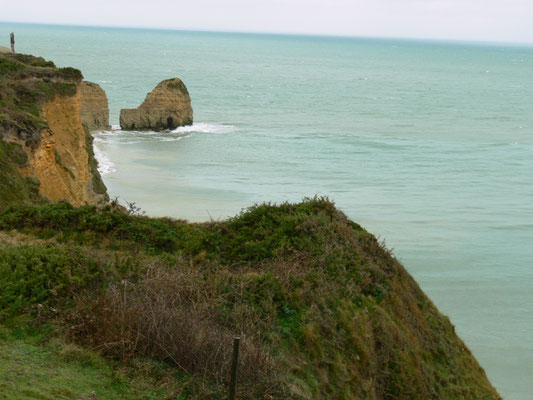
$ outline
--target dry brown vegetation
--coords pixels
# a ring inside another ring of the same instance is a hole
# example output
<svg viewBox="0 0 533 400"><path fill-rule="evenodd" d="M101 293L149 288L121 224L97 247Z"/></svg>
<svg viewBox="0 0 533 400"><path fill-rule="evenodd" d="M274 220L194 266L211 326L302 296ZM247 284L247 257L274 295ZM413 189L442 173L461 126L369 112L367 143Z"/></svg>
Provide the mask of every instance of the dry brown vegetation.
<svg viewBox="0 0 533 400"><path fill-rule="evenodd" d="M219 320L215 310L223 298L220 288L204 278L204 274L199 269L185 268L178 270L170 270L163 268L151 268L141 282L134 284L125 281L111 286L100 296L95 298L92 293L86 292L76 296L76 306L68 318L66 326L70 326L70 332L84 344L109 356L130 360L138 356L151 357L165 361L188 374L195 374L218 384L227 385L232 349L230 345L235 334L243 335L240 355L239 374L243 389L256 394L276 394L279 390L279 372L269 351L262 346L260 335L232 329ZM259 323L252 314L242 309L233 311L235 319L241 317L243 325L255 326Z"/></svg>
<svg viewBox="0 0 533 400"><path fill-rule="evenodd" d="M228 221L203 224L128 215L117 208L72 207L68 205L22 206L9 208L0 213L0 230L17 230L46 241L54 240L53 250L39 243L24 249L15 245L0 264L0 277L5 282L14 279L39 287L39 292L25 299L27 310L37 301L58 311L50 317L41 311L41 321L55 320L73 341L132 366L145 357L172 366L176 378L193 389L174 398L224 399L233 334L242 335L241 362L239 366L239 399L500 399L476 360L456 334L448 319L442 316L400 264L373 236L347 218L325 199L311 199L298 204L259 205ZM37 286L36 270L25 263L25 257L39 256L43 264L38 271L48 278ZM14 277L9 266L16 257L18 266ZM76 263L82 257L88 268L80 270Z"/></svg>

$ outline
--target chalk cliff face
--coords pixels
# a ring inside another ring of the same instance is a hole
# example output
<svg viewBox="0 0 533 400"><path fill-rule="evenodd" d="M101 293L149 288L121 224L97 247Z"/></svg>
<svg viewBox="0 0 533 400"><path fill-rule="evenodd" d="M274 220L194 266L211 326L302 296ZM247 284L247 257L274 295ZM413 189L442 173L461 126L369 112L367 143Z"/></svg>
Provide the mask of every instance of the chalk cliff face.
<svg viewBox="0 0 533 400"><path fill-rule="evenodd" d="M5 101L0 104L0 208L15 203L29 203L45 199L56 201L67 201L76 206L101 204L108 201L108 196L97 167L93 152L91 130L108 128L107 97L98 85L83 81L81 72L73 68L58 68L50 61L24 54L0 54L0 65L6 73L0 77L0 98Z"/></svg>
<svg viewBox="0 0 533 400"><path fill-rule="evenodd" d="M167 129L174 129L179 126L190 125L193 121L193 111L191 105L190 97L187 89L183 82L178 78L173 78L161 82L147 96L143 103L137 109L122 109L120 115L120 125L122 129L133 130L153 130L157 131Z"/></svg>
<svg viewBox="0 0 533 400"><path fill-rule="evenodd" d="M86 125L90 132L110 129L109 120L109 115L108 100L105 91L97 84L90 82L84 81L80 83L81 97L81 106L80 110L81 122Z"/></svg>

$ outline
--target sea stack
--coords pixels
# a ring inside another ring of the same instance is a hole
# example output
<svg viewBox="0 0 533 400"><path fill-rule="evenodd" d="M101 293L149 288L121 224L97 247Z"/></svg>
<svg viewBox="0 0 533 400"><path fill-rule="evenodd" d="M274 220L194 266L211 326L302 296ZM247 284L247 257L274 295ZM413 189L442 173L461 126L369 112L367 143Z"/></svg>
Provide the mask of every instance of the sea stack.
<svg viewBox="0 0 533 400"><path fill-rule="evenodd" d="M135 109L122 109L120 113L120 125L123 130L151 130L158 131L168 129L174 129L180 126L191 125L193 121L193 112L188 91L184 83L178 77L161 81L146 97L143 103Z"/></svg>

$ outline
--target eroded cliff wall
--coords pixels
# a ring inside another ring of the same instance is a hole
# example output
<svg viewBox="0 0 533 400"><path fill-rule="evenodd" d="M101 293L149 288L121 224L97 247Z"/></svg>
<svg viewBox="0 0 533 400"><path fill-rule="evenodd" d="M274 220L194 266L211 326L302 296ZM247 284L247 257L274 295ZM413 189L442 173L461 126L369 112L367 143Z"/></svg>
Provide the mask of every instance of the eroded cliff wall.
<svg viewBox="0 0 533 400"><path fill-rule="evenodd" d="M110 129L109 120L109 113L108 100L105 92L98 84L86 81L80 83L81 97L81 105L80 110L81 122L86 125L90 132Z"/></svg>
<svg viewBox="0 0 533 400"><path fill-rule="evenodd" d="M81 71L71 68L58 68L51 62L38 57L20 54L0 55L0 113L0 207L15 203L29 203L45 199L56 201L67 201L76 206L102 204L108 200L105 186L97 169L97 162L94 156L90 129L108 128L107 97L98 85L82 81Z"/></svg>
<svg viewBox="0 0 533 400"><path fill-rule="evenodd" d="M92 137L82 123L81 114L82 94L81 83L75 95L69 97L59 96L44 104L42 111L43 119L48 123L48 127L42 131L40 141L33 147L26 149L29 157L29 165L21 173L37 177L40 182L39 194L43 197L56 201L65 200L76 206L88 204L99 204L108 200L106 189L96 168L90 167L96 163L92 150Z"/></svg>

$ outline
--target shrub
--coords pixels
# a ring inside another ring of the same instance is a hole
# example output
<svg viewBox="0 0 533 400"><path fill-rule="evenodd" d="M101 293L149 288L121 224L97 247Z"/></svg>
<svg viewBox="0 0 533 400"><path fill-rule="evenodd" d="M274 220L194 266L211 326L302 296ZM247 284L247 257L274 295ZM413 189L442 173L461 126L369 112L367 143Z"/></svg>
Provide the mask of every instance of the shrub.
<svg viewBox="0 0 533 400"><path fill-rule="evenodd" d="M67 325L76 327L71 333L85 345L101 349L107 355L128 360L136 356L149 357L165 361L187 374L198 375L217 383L228 383L233 337L237 332L226 327L218 319L214 309L219 299L217 287L207 285L201 272L187 268L168 270L158 268L152 270L138 283L124 282L110 286L102 296L95 297L91 292L78 296L75 311L67 318ZM241 343L239 373L241 388L255 391L264 395L275 394L279 389L279 378L274 377L277 373L274 361L257 336L245 335Z"/></svg>
<svg viewBox="0 0 533 400"><path fill-rule="evenodd" d="M61 68L58 70L58 74L62 77L66 79L70 79L79 80L83 79L83 76L80 70L70 67L64 67L66 68Z"/></svg>
<svg viewBox="0 0 533 400"><path fill-rule="evenodd" d="M23 312L33 305L53 303L57 299L63 300L71 295L75 290L88 285L92 281L102 272L98 261L85 254L79 248L66 248L54 246L36 246L17 246L2 248L0 254L0 310L4 317Z"/></svg>

